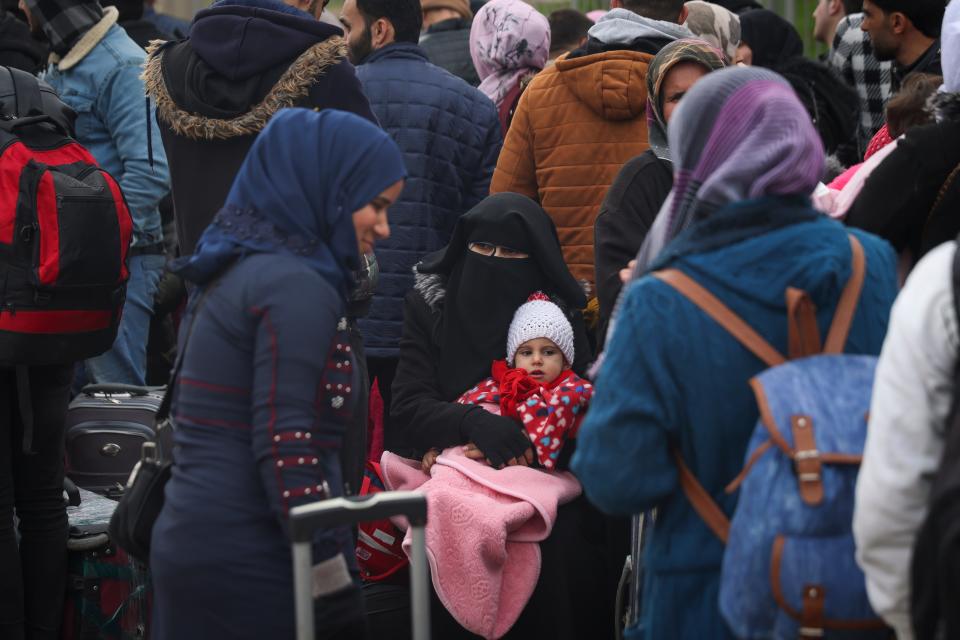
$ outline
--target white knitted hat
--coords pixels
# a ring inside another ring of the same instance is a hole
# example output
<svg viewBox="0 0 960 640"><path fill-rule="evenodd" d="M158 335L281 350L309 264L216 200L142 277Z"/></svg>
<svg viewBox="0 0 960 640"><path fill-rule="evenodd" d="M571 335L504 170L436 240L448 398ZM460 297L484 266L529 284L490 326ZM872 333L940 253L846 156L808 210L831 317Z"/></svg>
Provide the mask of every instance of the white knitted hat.
<svg viewBox="0 0 960 640"><path fill-rule="evenodd" d="M517 351L521 345L528 341L538 338L545 338L557 345L570 365L574 362L575 350L572 326L560 308L541 291L531 295L526 303L520 306L515 313L508 332L507 345L507 363L512 365Z"/></svg>

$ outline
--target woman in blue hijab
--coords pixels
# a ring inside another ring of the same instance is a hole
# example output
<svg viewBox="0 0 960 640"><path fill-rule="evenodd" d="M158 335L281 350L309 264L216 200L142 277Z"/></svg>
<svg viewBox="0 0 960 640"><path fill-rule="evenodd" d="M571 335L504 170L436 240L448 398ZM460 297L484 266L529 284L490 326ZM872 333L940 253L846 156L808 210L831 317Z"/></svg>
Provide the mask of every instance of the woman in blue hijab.
<svg viewBox="0 0 960 640"><path fill-rule="evenodd" d="M157 640L294 638L295 627L287 517L291 507L342 494L339 452L345 427L350 424L359 382L343 316L361 254L371 251L376 240L388 237L387 209L400 194L406 173L400 151L386 134L363 119L343 112L290 109L279 112L257 138L238 174L227 201L203 235L196 253L177 268L196 288L181 331L182 366L174 392L176 460L163 509L154 528L150 561L155 589L153 635ZM344 528L318 532L314 546L314 593L318 638L363 638L366 631L350 532Z"/></svg>

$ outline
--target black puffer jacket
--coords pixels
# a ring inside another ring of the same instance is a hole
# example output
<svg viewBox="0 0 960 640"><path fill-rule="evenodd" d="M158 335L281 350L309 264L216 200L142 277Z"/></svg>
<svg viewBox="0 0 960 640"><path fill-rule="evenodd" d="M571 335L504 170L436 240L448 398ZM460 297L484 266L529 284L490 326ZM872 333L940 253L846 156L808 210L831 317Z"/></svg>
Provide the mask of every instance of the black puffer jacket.
<svg viewBox="0 0 960 640"><path fill-rule="evenodd" d="M276 0L224 0L198 13L191 27L190 38L151 50L144 72L146 90L157 105L157 117L169 164L178 235L182 255L191 255L200 236L225 201L233 180L253 141L275 112L285 107L332 108L348 111L377 122L347 56L341 29L323 23Z"/></svg>
<svg viewBox="0 0 960 640"><path fill-rule="evenodd" d="M960 231L960 217L956 213L960 208L960 93L939 94L935 99L938 123L910 129L893 152L870 175L860 195L851 208L846 219L847 224L876 234L887 240L899 251L910 250L914 263L933 248L944 242L955 239Z"/></svg>
<svg viewBox="0 0 960 640"><path fill-rule="evenodd" d="M422 36L419 44L432 63L463 79L472 86L476 87L480 84L480 80L472 60L469 45L471 22L459 18L454 18L439 22L431 26Z"/></svg>

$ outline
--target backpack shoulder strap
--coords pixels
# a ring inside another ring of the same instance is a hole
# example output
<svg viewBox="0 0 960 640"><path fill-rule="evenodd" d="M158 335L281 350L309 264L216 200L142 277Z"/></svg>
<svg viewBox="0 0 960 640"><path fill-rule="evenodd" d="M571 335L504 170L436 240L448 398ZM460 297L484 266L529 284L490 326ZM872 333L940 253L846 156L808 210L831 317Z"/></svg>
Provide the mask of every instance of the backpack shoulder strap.
<svg viewBox="0 0 960 640"><path fill-rule="evenodd" d="M823 353L830 354L842 354L844 350L864 284L865 276L865 259L863 247L854 235L848 236L852 254L852 260L851 275L842 293L836 308L834 318L825 343Z"/></svg>
<svg viewBox="0 0 960 640"><path fill-rule="evenodd" d="M16 115L21 118L42 113L43 106L39 83L35 77L24 71L9 67L5 67L11 76L16 102Z"/></svg>
<svg viewBox="0 0 960 640"><path fill-rule="evenodd" d="M654 272L652 275L672 287L698 307L719 324L745 347L769 366L773 367L786 363L786 358L772 346L741 318L707 290L681 271L673 269Z"/></svg>
<svg viewBox="0 0 960 640"><path fill-rule="evenodd" d="M679 451L675 449L672 453L678 469L679 480L683 491L694 510L707 526L725 545L728 541L731 522L705 489L699 482L684 461Z"/></svg>

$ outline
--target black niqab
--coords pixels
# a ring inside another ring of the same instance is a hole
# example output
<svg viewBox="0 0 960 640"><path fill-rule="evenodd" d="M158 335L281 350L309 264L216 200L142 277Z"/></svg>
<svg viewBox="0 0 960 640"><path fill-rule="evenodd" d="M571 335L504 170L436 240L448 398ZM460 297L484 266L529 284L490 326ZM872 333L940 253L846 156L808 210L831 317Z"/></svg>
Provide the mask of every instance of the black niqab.
<svg viewBox="0 0 960 640"><path fill-rule="evenodd" d="M448 248L429 257L418 267L421 273L447 274L442 319L439 328L440 358L438 371L442 394L447 399L454 399L488 375L493 360L505 358L507 333L515 311L534 292L542 290L558 298L569 308L581 309L586 302L583 292L564 263L554 224L541 207L528 198L515 194L497 194L486 199L459 219ZM509 247L530 254L526 259L509 259L486 256L469 251L468 246L473 241Z"/></svg>
<svg viewBox="0 0 960 640"><path fill-rule="evenodd" d="M741 31L741 42L748 45L753 52L752 65L772 69L795 57L803 55L804 44L796 28L789 22L772 11L763 9L749 11L740 15Z"/></svg>

